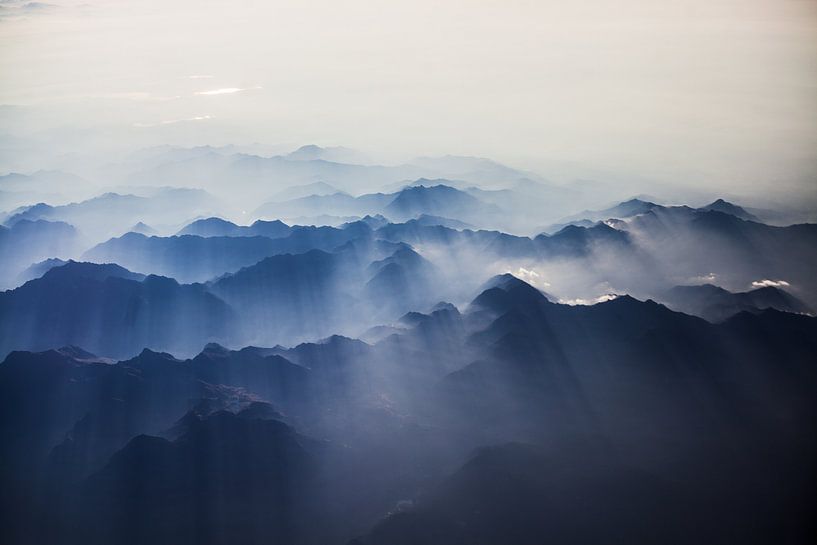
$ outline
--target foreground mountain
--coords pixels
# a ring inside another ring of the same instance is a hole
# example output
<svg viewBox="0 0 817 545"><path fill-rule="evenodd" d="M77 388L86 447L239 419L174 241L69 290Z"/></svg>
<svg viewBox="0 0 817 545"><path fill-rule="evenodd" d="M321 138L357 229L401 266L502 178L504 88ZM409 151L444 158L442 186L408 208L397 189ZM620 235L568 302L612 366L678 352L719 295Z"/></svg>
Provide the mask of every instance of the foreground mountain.
<svg viewBox="0 0 817 545"><path fill-rule="evenodd" d="M419 543L430 545L455 543L496 544L505 543L540 544L544 535L555 542L569 544L598 543L733 543L737 537L742 543L799 542L805 536L789 524L794 519L802 519L805 513L802 502L786 515L769 515L780 496L764 494L769 492L749 468L712 469L701 465L695 478L681 481L638 469L602 445L575 443L544 447L515 443L482 448L463 466L417 502L409 503L374 527L369 534L351 541L349 545L405 545ZM806 502L813 498L806 486L800 486L792 495L794 501ZM746 516L756 516L757 523L747 527ZM785 471L787 480L796 481L795 471Z"/></svg>
<svg viewBox="0 0 817 545"><path fill-rule="evenodd" d="M507 273L490 280L462 312L447 302L409 313L373 344L339 336L289 347L229 349L212 343L189 361L147 350L116 365L75 347L38 353L14 352L0 366L4 534L10 542L130 542L134 543L195 542L386 543L539 543L544 534L564 543L675 542L798 542L811 530L808 509L815 491L802 476L810 471L817 448L810 433L817 414L813 393L817 380L817 318L771 310L739 314L719 325L625 296L591 306L557 304L531 285ZM308 266L273 261L246 272L248 280L272 275L268 286L291 284L307 270L329 279L354 256L310 253L299 256ZM150 282L120 268L68 263L27 285L76 269L70 278L141 285ZM405 266L418 258L399 254L374 267ZM320 311L293 290L292 308ZM282 289L262 296L288 298ZM52 524L38 524L45 512Z"/></svg>
<svg viewBox="0 0 817 545"><path fill-rule="evenodd" d="M116 365L75 347L38 353L14 352L0 366L4 533L10 542L50 542L57 534L63 542L192 542L389 543L539 543L543 534L565 543L733 542L799 542L811 529L808 509L815 492L806 479L817 449L810 432L817 415L813 392L817 384L817 318L771 310L739 314L718 325L626 296L590 306L558 304L527 283L507 273L489 280L463 311L446 302L406 314L374 343L338 336L288 347L229 349L212 343L188 361L148 350ZM274 328L280 328L269 308L321 316L321 301L342 295L332 286L336 273L369 251L353 245L338 255L319 252L273 257L212 285L239 308ZM24 286L36 286L55 274L79 282L123 284L135 289L152 281L116 267L69 263ZM372 268L426 266L403 247ZM53 524L37 525L46 512Z"/></svg>
<svg viewBox="0 0 817 545"><path fill-rule="evenodd" d="M112 458L108 465L88 480L80 496L80 500L99 507L87 519L88 540L93 543L126 540L137 543L164 543L171 536L177 536L176 543L290 543L303 542L305 536L316 533L313 524L315 498L310 493L315 487L317 468L308 441L283 422L221 411L200 419L194 418L181 436L173 441L144 435L137 436ZM172 501L156 502L158 497L172 498ZM142 524L143 517L153 521L150 525Z"/></svg>

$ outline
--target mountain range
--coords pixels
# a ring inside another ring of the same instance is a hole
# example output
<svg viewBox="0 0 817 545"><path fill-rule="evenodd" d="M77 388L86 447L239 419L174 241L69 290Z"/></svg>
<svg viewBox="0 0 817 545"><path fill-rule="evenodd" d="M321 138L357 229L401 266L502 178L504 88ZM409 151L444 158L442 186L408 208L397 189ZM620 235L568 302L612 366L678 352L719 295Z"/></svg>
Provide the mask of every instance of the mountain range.
<svg viewBox="0 0 817 545"><path fill-rule="evenodd" d="M394 333L373 344L337 336L297 346L230 350L213 343L188 361L148 350L115 364L79 348L11 353L0 366L4 533L10 537L26 535L40 542L67 535L70 542L181 542L412 543L538 543L544 531L567 543L663 540L762 543L781 535L794 538L809 528L808 503L815 491L802 479L817 449L806 433L817 414L814 398L817 318L774 311L742 312L718 325L627 296L590 306L559 305L530 285L508 274L492 279L462 312L451 304L437 304L430 313L406 316ZM139 278L114 267L86 274L99 281L140 282ZM49 526L31 527L42 513L49 513ZM777 467L776 479L765 479L762 467ZM49 402L44 405L25 393L35 389ZM794 506L783 513L771 508L782 504ZM39 494L19 496L22 490L42 490ZM142 515L156 522L144 526Z"/></svg>
<svg viewBox="0 0 817 545"><path fill-rule="evenodd" d="M746 207L702 192L686 206L647 196L615 202L601 181L555 182L486 159L448 156L381 164L351 149L251 145L185 148L163 146L112 156L76 177L48 171L0 177L0 200L6 190L35 193L65 186L64 199L23 199L0 218L0 423L0 542L12 544L126 544L487 545L558 543L811 543L814 526L817 389L817 226L788 209Z"/></svg>

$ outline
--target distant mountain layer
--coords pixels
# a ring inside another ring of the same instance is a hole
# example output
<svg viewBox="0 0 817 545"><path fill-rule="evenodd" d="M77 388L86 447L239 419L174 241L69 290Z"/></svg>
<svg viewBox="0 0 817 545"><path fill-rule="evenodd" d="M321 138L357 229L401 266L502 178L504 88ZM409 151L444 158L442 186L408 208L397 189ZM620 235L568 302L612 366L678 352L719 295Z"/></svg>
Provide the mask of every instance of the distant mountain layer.
<svg viewBox="0 0 817 545"><path fill-rule="evenodd" d="M315 182L313 183L290 187L275 194L272 201L284 201L306 197L312 195L330 195L338 193L342 193L338 189L331 185L324 182Z"/></svg>
<svg viewBox="0 0 817 545"><path fill-rule="evenodd" d="M435 268L407 246L347 236L361 225L343 230L330 230L331 246L343 246L335 253L313 250L298 254L283 253L264 258L266 247L276 241L263 237L174 237L164 239L128 233L124 240L138 239L140 244L156 241L172 245L165 249L169 265L183 267L186 259L197 259L205 266L225 266L225 260L236 259L247 254L231 254L229 250L261 251L246 262L253 265L233 261L236 272L224 275L206 286L199 284L180 284L174 279L161 276L135 274L119 266L72 262L48 268L46 273L16 289L0 294L0 353L15 349L43 349L57 345L79 345L106 356L119 357L134 353L144 347L187 354L206 341L246 342L258 339L277 340L315 338L349 327L370 327L375 320L398 316L414 307L432 304ZM200 255L193 258L183 245L192 238ZM324 237L322 228L303 231L306 238ZM121 257L147 253L132 246ZM208 263L201 255L214 256ZM212 269L202 276L212 277ZM359 323L353 317L364 318Z"/></svg>
<svg viewBox="0 0 817 545"><path fill-rule="evenodd" d="M772 286L758 288L747 292L737 293L732 293L722 288L709 284L694 286L677 286L668 291L661 297L661 301L676 310L700 316L713 322L722 321L738 313L747 311L756 313L762 310L771 308L785 312L798 313L808 313L813 312L807 305L782 289Z"/></svg>
<svg viewBox="0 0 817 545"><path fill-rule="evenodd" d="M173 151L159 160L149 161L143 170L130 173L127 180L134 184L178 185L184 180L195 179L206 188L216 191L228 184L246 196L269 199L269 182L274 179L281 188L310 184L320 181L357 194L374 191L395 181L445 177L479 183L506 183L535 176L530 174L481 158L451 156L421 159L401 165L375 165L361 154L342 148L324 148L309 145L301 148L287 155L277 155L269 157L238 153L225 153L211 149L202 149L195 153L185 150Z"/></svg>
<svg viewBox="0 0 817 545"><path fill-rule="evenodd" d="M582 222L595 222L610 219L625 219L647 213L657 209L663 209L672 208L635 198L618 204L612 207L602 210L587 210L564 219L560 223L546 229L547 233L554 231L558 225L564 226L570 224L585 224ZM717 200L696 210L705 211L714 211L731 215L740 219L756 222L761 221L758 217L748 212L742 207L721 199Z"/></svg>
<svg viewBox="0 0 817 545"><path fill-rule="evenodd" d="M401 223L388 223L376 216L334 227L288 227L276 222L239 226L219 220L207 220L189 227L211 235L250 235L267 231L267 236L231 240L223 236L208 237L147 238L132 234L104 243L85 254L85 258L100 262L117 262L132 270L175 277L185 282L206 281L253 264L266 257L288 253L303 253L313 249L331 252L352 241L384 241L408 244L433 256L446 275L467 277L472 290L480 280L467 270L473 266L492 267L498 261L517 260L537 266L557 262L574 262L576 280L586 285L605 282L613 286L607 290L634 293L642 297L659 297L673 285L701 282L695 279L716 275L718 282L731 287L751 286L752 282L775 277L791 284L791 293L812 307L817 304L817 291L810 272L817 264L817 230L811 224L778 227L742 220L732 215L683 207L656 207L630 218L583 226L569 225L551 235L539 235L533 238L511 235L498 231L456 229L442 225L450 221L426 217ZM575 281L558 277L546 279L557 286L569 285ZM436 298L449 297L444 292Z"/></svg>
<svg viewBox="0 0 817 545"><path fill-rule="evenodd" d="M208 218L195 221L185 227L176 234L181 235L193 235L205 237L222 236L263 236L271 238L279 238L287 235L291 232L291 228L282 222L277 220L273 221L265 221L259 220L248 226L240 226L228 221L218 218Z"/></svg>
<svg viewBox="0 0 817 545"><path fill-rule="evenodd" d="M423 215L430 216L441 216L472 223L477 217L484 221L501 215L501 208L481 201L468 193L441 183L435 185L411 185L395 193L385 194L381 193L369 194L353 197L343 193L312 195L282 202L271 202L263 205L256 210L255 215L274 218L316 215L320 213L329 213L339 215L353 215L381 214L395 221L402 221Z"/></svg>
<svg viewBox="0 0 817 545"><path fill-rule="evenodd" d="M748 212L743 208L739 206L721 199L719 199L701 208L701 210L722 212L749 221L760 222L761 220L756 216Z"/></svg>
<svg viewBox="0 0 817 545"><path fill-rule="evenodd" d="M218 201L211 195L201 189L165 188L148 197L108 193L84 201L58 206L52 206L42 203L18 210L5 222L8 226L22 220L42 220L66 222L78 228L93 240L100 240L126 232L136 223L143 222L160 224L165 222L167 217L175 214L184 217L195 217L207 212L211 213L220 206Z"/></svg>
<svg viewBox="0 0 817 545"><path fill-rule="evenodd" d="M19 275L32 264L50 258L71 257L79 248L80 236L74 227L66 223L41 220L19 220L8 226L0 226L0 264L0 289L16 285Z"/></svg>

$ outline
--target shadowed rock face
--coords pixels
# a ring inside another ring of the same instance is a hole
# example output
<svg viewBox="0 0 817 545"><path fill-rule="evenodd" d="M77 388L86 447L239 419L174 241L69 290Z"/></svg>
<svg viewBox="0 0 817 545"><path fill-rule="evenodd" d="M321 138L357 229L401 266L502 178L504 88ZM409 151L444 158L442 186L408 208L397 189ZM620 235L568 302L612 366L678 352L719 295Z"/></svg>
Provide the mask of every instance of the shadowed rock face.
<svg viewBox="0 0 817 545"><path fill-rule="evenodd" d="M110 462L84 484L80 498L102 508L88 522L97 524L91 539L100 534L114 541L163 542L173 535L183 542L223 543L237 540L245 543L300 542L313 523L310 502L319 503L312 498L317 470L310 443L285 424L277 420L221 411L191 422L186 431L174 441L142 435L136 437L111 458ZM154 521L150 526L142 523L145 518Z"/></svg>
<svg viewBox="0 0 817 545"><path fill-rule="evenodd" d="M813 313L811 309L804 303L784 290L773 286L762 287L747 292L733 293L719 287L709 284L697 286L678 286L667 291L660 299L669 306L676 310L700 316L712 322L720 322L741 312L750 312L757 313L765 309L771 308L785 312L803 314Z"/></svg>
<svg viewBox="0 0 817 545"><path fill-rule="evenodd" d="M812 529L807 507L815 495L807 480L817 449L810 432L817 417L816 318L771 310L739 314L718 325L626 296L592 306L560 306L526 283L508 274L491 279L464 312L443 303L404 316L392 334L373 344L339 335L295 346L233 350L211 343L189 361L147 350L129 360L113 363L75 346L40 353L14 352L0 366L0 429L2 433L4 533L9 542L50 542L57 536L67 543L216 543L240 541L247 543L540 543L544 534L561 543L697 543L797 541ZM90 268L88 276L140 283L119 277L128 271ZM43 512L54 522L46 528L37 527Z"/></svg>
<svg viewBox="0 0 817 545"><path fill-rule="evenodd" d="M43 277L29 282L23 286L0 294L0 352L5 353L12 349L25 348L37 350L70 344L77 345L107 356L122 357L138 353L146 346L187 354L200 346L202 339L221 340L228 335L233 322L233 312L224 302L200 285L181 285L171 278L137 275L117 266L73 262L49 270Z"/></svg>

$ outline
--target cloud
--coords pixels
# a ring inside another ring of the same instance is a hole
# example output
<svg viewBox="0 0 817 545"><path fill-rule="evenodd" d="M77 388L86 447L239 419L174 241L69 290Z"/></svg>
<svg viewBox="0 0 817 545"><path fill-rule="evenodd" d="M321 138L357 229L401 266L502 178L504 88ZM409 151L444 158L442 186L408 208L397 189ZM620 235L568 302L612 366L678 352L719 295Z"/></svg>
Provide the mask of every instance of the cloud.
<svg viewBox="0 0 817 545"><path fill-rule="evenodd" d="M581 298L571 299L560 299L559 302L560 304L564 304L572 306L581 305L592 305L605 302L612 301L620 296L617 294L610 293L599 296L593 299L585 299Z"/></svg>
<svg viewBox="0 0 817 545"><path fill-rule="evenodd" d="M753 281L751 286L755 288L772 287L786 287L790 286L790 283L784 280L779 280L761 279L763 280Z"/></svg>
<svg viewBox="0 0 817 545"><path fill-rule="evenodd" d="M207 74L203 74L201 75L191 75L187 77L190 79L211 79L215 77L212 75Z"/></svg>
<svg viewBox="0 0 817 545"><path fill-rule="evenodd" d="M147 92L139 91L132 91L130 92L126 92L112 93L103 95L99 95L99 98L108 98L129 100L138 101L170 101L182 98L178 95L170 96L158 96Z"/></svg>
<svg viewBox="0 0 817 545"><path fill-rule="evenodd" d="M717 279L717 275L711 272L705 275L696 276L689 279L689 283L693 284L714 283Z"/></svg>
<svg viewBox="0 0 817 545"><path fill-rule="evenodd" d="M523 267L519 267L516 271L508 270L507 272L532 285L539 287L549 287L551 284L540 277L542 276L533 269L527 269Z"/></svg>
<svg viewBox="0 0 817 545"><path fill-rule="evenodd" d="M195 93L196 95L207 96L211 96L227 94L232 94L241 92L249 90L262 89L261 85L248 88L236 88L238 87L221 88L204 91L199 91Z"/></svg>
<svg viewBox="0 0 817 545"><path fill-rule="evenodd" d="M132 126L140 128L146 128L166 125L184 122L199 121L203 121L213 119L213 116L209 115L204 115L183 119L167 120L156 123L149 124L147 123L136 123Z"/></svg>

